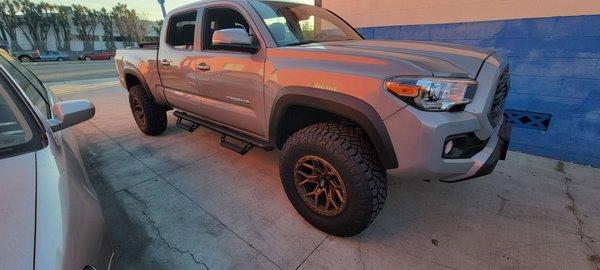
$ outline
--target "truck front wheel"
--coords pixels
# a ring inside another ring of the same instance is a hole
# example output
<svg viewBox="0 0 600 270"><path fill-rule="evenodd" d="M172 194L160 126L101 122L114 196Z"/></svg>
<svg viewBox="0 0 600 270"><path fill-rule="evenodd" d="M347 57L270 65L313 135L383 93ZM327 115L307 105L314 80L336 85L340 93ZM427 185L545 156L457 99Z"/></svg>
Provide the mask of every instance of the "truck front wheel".
<svg viewBox="0 0 600 270"><path fill-rule="evenodd" d="M147 93L142 85L136 85L131 87L129 93L129 100L131 109L136 123L141 131L146 134L152 136L158 135L166 129L167 123L167 118L166 111L160 106L154 103Z"/></svg>
<svg viewBox="0 0 600 270"><path fill-rule="evenodd" d="M305 128L292 135L286 142L283 148L280 166L280 173L284 189L293 206L304 219L317 228L333 235L346 237L358 234L368 227L382 209L385 202L387 190L386 173L381 164L372 145L360 128L350 124L334 123L320 123Z"/></svg>

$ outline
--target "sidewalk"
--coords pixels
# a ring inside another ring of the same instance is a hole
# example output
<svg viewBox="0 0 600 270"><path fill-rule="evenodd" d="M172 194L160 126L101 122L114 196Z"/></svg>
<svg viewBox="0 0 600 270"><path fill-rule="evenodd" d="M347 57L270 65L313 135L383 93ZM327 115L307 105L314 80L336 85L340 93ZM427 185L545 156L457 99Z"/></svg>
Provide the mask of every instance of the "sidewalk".
<svg viewBox="0 0 600 270"><path fill-rule="evenodd" d="M71 81L59 82L45 83L46 87L52 91L56 96L62 95L66 95L104 89L112 87L116 87L121 85L118 78L104 78L100 79L95 79L83 80Z"/></svg>
<svg viewBox="0 0 600 270"><path fill-rule="evenodd" d="M85 64L94 63L114 63L114 60L102 60L86 61L74 60L70 60L68 61L58 61L38 62L32 62L22 63L26 66L43 66L62 65Z"/></svg>
<svg viewBox="0 0 600 270"><path fill-rule="evenodd" d="M145 136L138 129L131 115L126 92L109 80L71 82L53 87L65 99L87 98L96 104L97 114L92 120L74 128L89 175L102 203L111 239L115 249L114 269L408 269L600 269L600 170L511 151L506 161L501 162L491 175L468 181L452 184L389 177L387 201L383 211L370 228L358 236L350 238L333 237L313 228L297 214L285 196L278 174L279 151L266 152L256 148L243 157L219 146L220 135L202 127L193 133L178 129L170 113L168 129L158 137Z"/></svg>

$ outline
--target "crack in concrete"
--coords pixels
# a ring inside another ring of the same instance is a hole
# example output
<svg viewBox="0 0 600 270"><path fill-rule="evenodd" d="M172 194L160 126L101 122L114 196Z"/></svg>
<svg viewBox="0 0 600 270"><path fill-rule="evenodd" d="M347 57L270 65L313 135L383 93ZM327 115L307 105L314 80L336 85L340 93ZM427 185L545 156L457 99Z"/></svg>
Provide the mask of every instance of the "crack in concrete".
<svg viewBox="0 0 600 270"><path fill-rule="evenodd" d="M358 245L359 255L359 260L362 264L362 266L363 270L367 269L366 268L366 265L363 258L362 245L362 237L359 237Z"/></svg>
<svg viewBox="0 0 600 270"><path fill-rule="evenodd" d="M499 207L498 214L501 214L505 208L506 205L510 200L498 194L497 193L497 197L500 198L501 202L500 209Z"/></svg>
<svg viewBox="0 0 600 270"><path fill-rule="evenodd" d="M184 250L171 245L162 234L160 229L154 220L148 215L146 211L148 207L147 203L132 192L128 189L124 189L123 192L125 192L127 195L143 205L142 213L149 222L152 228L156 231L158 236L161 240L169 249L174 250L182 254L188 254L196 264L202 265L205 269L209 270L209 267L203 262L197 260L194 254L188 250Z"/></svg>
<svg viewBox="0 0 600 270"><path fill-rule="evenodd" d="M587 235L584 229L584 223L583 216L577 207L575 199L571 192L570 182L574 181L565 175L564 180L564 184L566 188L566 194L571 204L566 207L569 211L575 218L578 225L577 228L577 233L579 237L580 241L592 254L587 258L590 263L597 269L595 270L600 270L600 254L595 249L591 243L595 242L593 238ZM564 170L561 171L564 173Z"/></svg>

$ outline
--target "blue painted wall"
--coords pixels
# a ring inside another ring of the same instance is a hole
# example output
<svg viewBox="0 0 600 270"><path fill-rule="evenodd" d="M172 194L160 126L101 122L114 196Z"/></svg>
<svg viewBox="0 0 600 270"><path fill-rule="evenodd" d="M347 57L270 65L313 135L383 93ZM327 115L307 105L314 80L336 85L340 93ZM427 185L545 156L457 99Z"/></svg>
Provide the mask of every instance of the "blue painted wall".
<svg viewBox="0 0 600 270"><path fill-rule="evenodd" d="M511 68L511 90L506 108L552 114L552 119L547 132L514 127L510 149L542 156L600 167L600 15L559 17L445 24L375 27L358 29L366 39L397 39L420 40L462 44L495 49L504 53L509 57Z"/></svg>

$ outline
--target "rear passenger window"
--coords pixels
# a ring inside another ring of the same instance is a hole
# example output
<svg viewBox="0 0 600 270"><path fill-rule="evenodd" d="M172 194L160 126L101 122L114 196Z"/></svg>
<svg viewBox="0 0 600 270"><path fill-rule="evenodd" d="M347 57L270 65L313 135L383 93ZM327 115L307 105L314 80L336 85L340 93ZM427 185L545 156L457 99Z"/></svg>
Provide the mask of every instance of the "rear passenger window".
<svg viewBox="0 0 600 270"><path fill-rule="evenodd" d="M186 13L172 16L169 22L168 29L167 38L166 43L173 47L177 49L186 50L192 50L194 43L194 38L196 26L196 22L197 12L190 12Z"/></svg>

